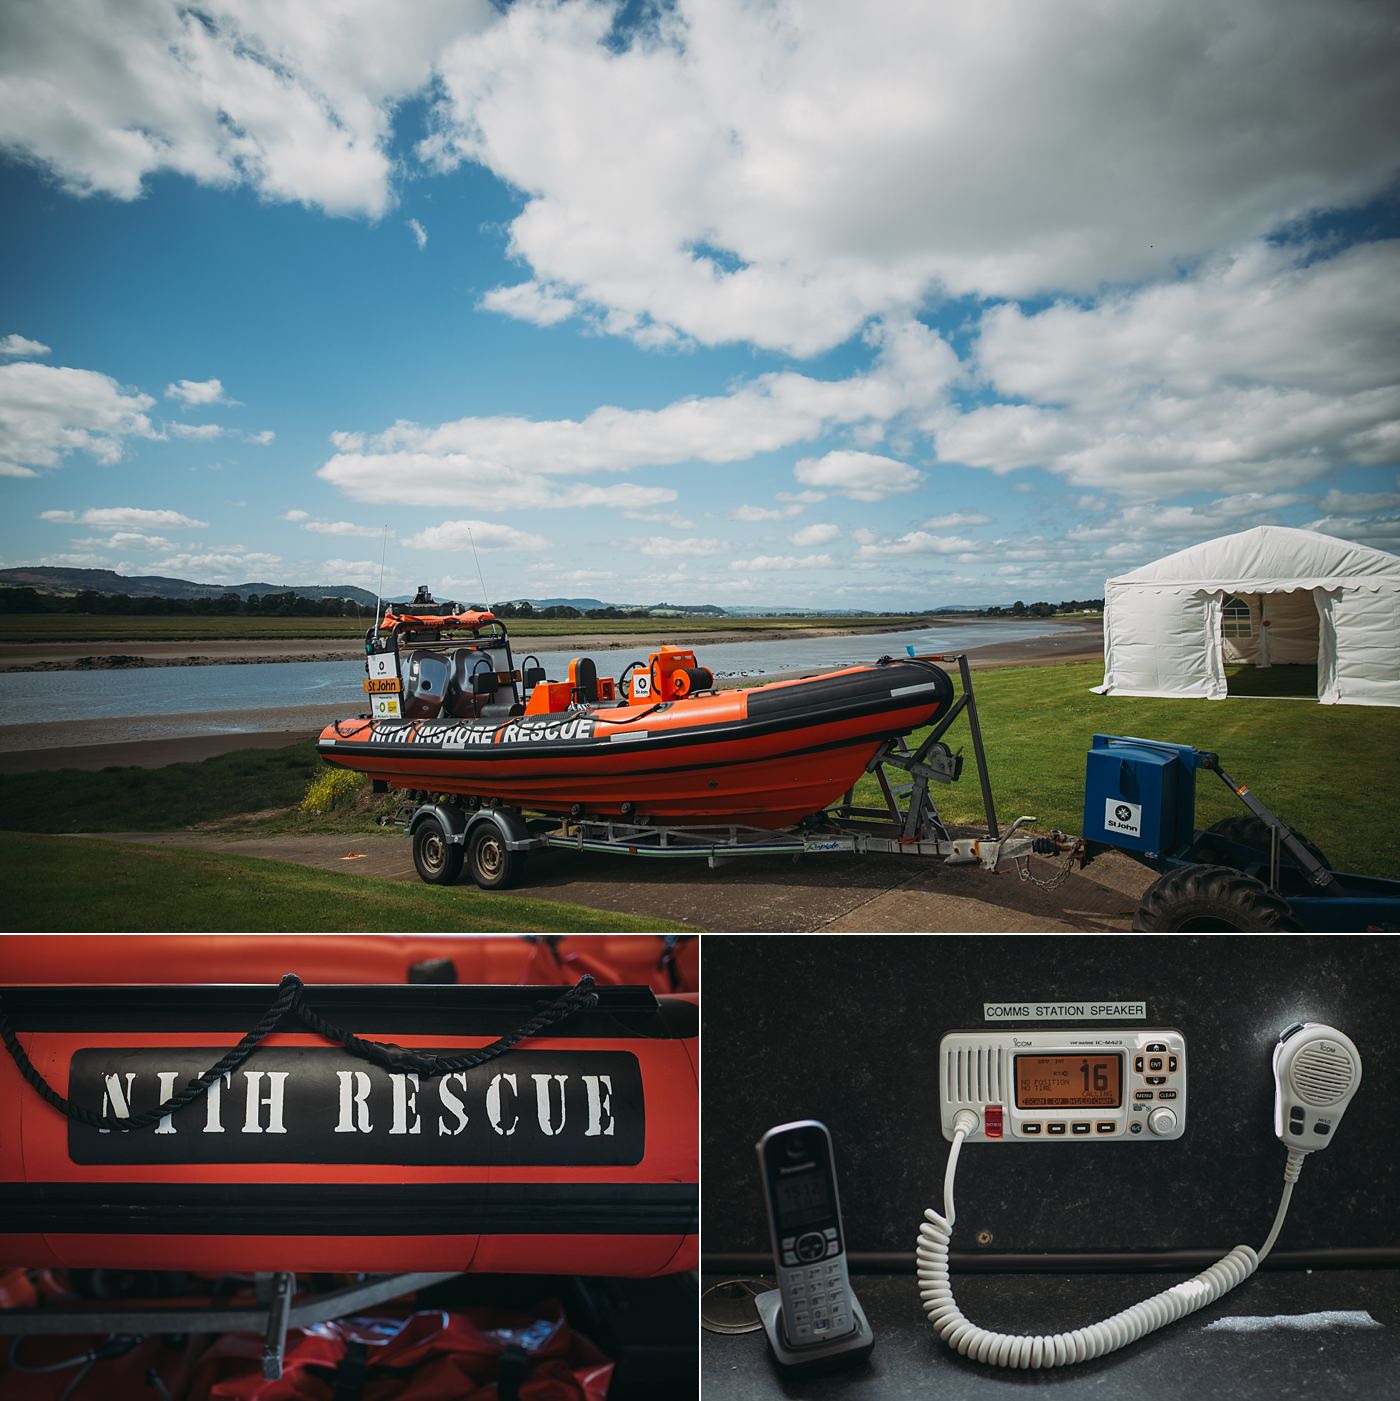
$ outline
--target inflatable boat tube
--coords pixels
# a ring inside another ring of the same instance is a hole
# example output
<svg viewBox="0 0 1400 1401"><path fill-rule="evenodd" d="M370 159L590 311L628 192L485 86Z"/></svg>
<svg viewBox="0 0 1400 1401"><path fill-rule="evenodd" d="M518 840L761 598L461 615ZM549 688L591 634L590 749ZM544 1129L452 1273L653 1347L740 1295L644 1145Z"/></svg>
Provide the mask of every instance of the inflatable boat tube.
<svg viewBox="0 0 1400 1401"><path fill-rule="evenodd" d="M0 985L275 983L291 968L307 983L400 984L411 982L453 982L465 984L558 984L589 974L600 984L644 985L659 993L688 992L698 989L698 941L691 936L617 935L524 936L520 935L219 935L91 935L0 941Z"/></svg>
<svg viewBox="0 0 1400 1401"><path fill-rule="evenodd" d="M25 1080L15 1056L0 1049L0 1265L212 1271L461 1271L650 1276L696 1267L698 1164L697 1007L693 997L660 997L640 987L599 987L596 1006L581 1009L480 1066L446 1075L387 1070L287 1017L233 1073L216 1079L207 1094L146 1128L106 1130L68 1118ZM0 1004L16 1042L47 1086L102 1124L149 1115L218 1061L266 1014L278 990L268 986L15 986L0 987ZM307 985L304 1000L326 1022L367 1039L449 1059L513 1033L566 989L429 985Z"/></svg>

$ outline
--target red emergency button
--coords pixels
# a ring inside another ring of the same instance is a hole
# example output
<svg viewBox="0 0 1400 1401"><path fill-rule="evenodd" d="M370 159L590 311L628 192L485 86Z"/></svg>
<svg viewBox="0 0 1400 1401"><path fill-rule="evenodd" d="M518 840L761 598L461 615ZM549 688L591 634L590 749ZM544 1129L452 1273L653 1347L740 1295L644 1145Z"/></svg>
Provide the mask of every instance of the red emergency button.
<svg viewBox="0 0 1400 1401"><path fill-rule="evenodd" d="M984 1122L986 1137L991 1138L1000 1138L1003 1134L1003 1107L998 1105L984 1107Z"/></svg>

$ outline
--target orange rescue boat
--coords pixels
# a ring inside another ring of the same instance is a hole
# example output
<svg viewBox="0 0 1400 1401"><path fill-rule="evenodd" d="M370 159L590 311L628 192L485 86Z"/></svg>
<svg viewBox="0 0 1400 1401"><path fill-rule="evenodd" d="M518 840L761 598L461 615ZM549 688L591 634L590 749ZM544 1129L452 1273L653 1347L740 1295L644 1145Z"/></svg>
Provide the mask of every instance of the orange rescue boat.
<svg viewBox="0 0 1400 1401"><path fill-rule="evenodd" d="M389 788L460 795L537 812L702 824L730 824L784 829L820 812L851 788L886 742L929 724L953 704L953 685L944 670L925 658L900 658L742 690L720 691L689 649L665 646L615 679L601 676L587 657L572 661L567 680L550 681L534 656L517 666L505 625L490 612L437 604L423 591L408 609L390 612L366 638L366 686L374 713L329 724L317 741L322 759L330 765L360 771Z"/></svg>

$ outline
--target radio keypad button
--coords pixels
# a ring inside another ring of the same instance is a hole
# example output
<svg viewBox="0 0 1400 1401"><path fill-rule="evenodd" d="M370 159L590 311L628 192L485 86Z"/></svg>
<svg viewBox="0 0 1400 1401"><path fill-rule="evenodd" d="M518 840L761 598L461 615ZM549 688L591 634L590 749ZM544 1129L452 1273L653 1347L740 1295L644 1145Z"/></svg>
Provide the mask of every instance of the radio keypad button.
<svg viewBox="0 0 1400 1401"><path fill-rule="evenodd" d="M1064 1135L1066 1132L1066 1123L1059 1121L1047 1123L1046 1129L1048 1134L1053 1135Z"/></svg>
<svg viewBox="0 0 1400 1401"><path fill-rule="evenodd" d="M1134 1099L1137 1101L1149 1101L1153 1099L1155 1092L1150 1090L1140 1090L1134 1092Z"/></svg>
<svg viewBox="0 0 1400 1401"><path fill-rule="evenodd" d="M1157 1097L1161 1100L1175 1100L1179 1097L1177 1090L1162 1090L1157 1093Z"/></svg>
<svg viewBox="0 0 1400 1401"><path fill-rule="evenodd" d="M1134 1057L1134 1071L1140 1074L1143 1073L1145 1066L1145 1059L1141 1054Z"/></svg>
<svg viewBox="0 0 1400 1401"><path fill-rule="evenodd" d="M1173 1055L1168 1057L1168 1064L1167 1068L1170 1073L1175 1073L1178 1069L1178 1057Z"/></svg>
<svg viewBox="0 0 1400 1401"><path fill-rule="evenodd" d="M1022 1123L1021 1129L1022 1135L1039 1135L1042 1131L1042 1125L1037 1122Z"/></svg>
<svg viewBox="0 0 1400 1401"><path fill-rule="evenodd" d="M1154 1056L1148 1059L1148 1069L1154 1072L1158 1072L1162 1070L1164 1065L1163 1057L1158 1056Z"/></svg>
<svg viewBox="0 0 1400 1401"><path fill-rule="evenodd" d="M1115 1131L1116 1125L1113 1121L1100 1121L1095 1125L1096 1133L1101 1134L1110 1134Z"/></svg>
<svg viewBox="0 0 1400 1401"><path fill-rule="evenodd" d="M1071 1132L1076 1135L1085 1135L1091 1133L1091 1124L1087 1122L1074 1122L1071 1127Z"/></svg>
<svg viewBox="0 0 1400 1401"><path fill-rule="evenodd" d="M1144 1078L1146 1084L1151 1085L1161 1085L1166 1083L1167 1076L1163 1075L1154 1076L1149 1075Z"/></svg>
<svg viewBox="0 0 1400 1401"><path fill-rule="evenodd" d="M1167 1043L1155 1042L1153 1043L1148 1043L1145 1048L1149 1052L1165 1052L1167 1049Z"/></svg>

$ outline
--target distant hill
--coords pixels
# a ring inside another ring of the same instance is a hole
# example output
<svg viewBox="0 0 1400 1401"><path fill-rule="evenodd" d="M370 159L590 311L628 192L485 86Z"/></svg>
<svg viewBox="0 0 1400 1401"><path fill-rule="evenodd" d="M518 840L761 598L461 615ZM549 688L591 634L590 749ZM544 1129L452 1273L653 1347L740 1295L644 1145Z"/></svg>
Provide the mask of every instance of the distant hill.
<svg viewBox="0 0 1400 1401"><path fill-rule="evenodd" d="M0 570L0 585L30 587L44 592L66 594L89 590L106 595L124 594L133 597L157 597L187 599L219 596L233 592L245 600L248 596L292 592L308 599L347 598L373 608L376 596L371 592L353 585L321 586L280 584L255 582L232 585L205 583L160 576L122 576L110 570L34 566Z"/></svg>

